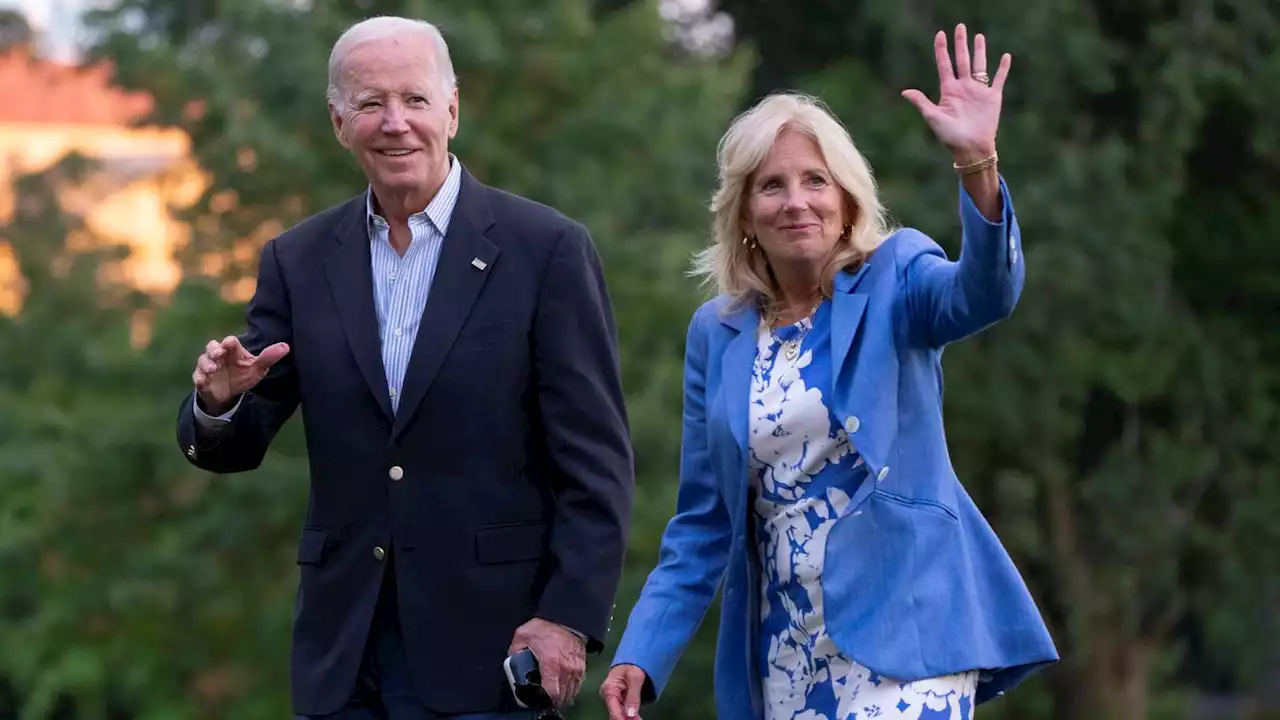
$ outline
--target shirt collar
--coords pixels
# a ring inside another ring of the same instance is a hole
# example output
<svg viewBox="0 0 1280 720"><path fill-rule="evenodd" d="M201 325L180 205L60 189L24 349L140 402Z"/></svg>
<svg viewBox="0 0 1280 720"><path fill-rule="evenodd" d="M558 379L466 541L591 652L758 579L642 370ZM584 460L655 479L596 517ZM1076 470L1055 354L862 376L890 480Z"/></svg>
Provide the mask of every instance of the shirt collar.
<svg viewBox="0 0 1280 720"><path fill-rule="evenodd" d="M409 224L413 225L429 221L442 236L446 236L460 190L461 180L461 164L451 152L449 156L450 170L442 186L425 209L409 217ZM387 227L387 221L375 212L373 205L373 195L372 186L366 188L366 215L371 239L375 237L374 227Z"/></svg>

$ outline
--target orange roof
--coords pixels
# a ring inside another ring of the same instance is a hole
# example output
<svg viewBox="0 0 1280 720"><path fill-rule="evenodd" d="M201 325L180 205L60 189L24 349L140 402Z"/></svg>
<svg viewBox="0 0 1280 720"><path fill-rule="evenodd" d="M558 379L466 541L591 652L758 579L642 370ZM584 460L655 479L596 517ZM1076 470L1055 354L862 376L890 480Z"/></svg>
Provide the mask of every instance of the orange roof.
<svg viewBox="0 0 1280 720"><path fill-rule="evenodd" d="M145 92L128 92L112 85L110 79L115 67L106 61L84 68L32 57L25 49L16 49L0 54L0 117L0 122L23 123L61 123L127 125L146 116L153 107L153 98Z"/></svg>

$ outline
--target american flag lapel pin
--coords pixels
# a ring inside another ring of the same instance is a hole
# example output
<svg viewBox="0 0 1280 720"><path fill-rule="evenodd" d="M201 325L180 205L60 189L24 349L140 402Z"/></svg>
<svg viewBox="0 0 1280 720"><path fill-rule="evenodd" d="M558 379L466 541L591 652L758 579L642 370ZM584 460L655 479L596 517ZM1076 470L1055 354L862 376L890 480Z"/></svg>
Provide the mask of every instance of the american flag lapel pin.
<svg viewBox="0 0 1280 720"><path fill-rule="evenodd" d="M482 260L478 257L477 257L472 260L471 264L476 268L483 271L487 267L487 263Z"/></svg>

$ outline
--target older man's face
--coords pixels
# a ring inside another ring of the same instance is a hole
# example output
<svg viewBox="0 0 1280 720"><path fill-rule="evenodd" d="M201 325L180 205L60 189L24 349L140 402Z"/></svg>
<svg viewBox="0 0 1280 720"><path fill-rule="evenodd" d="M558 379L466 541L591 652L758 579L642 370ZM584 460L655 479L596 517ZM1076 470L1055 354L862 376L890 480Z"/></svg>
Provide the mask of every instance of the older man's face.
<svg viewBox="0 0 1280 720"><path fill-rule="evenodd" d="M384 203L395 197L408 201L425 198L442 184L448 172L448 142L457 132L457 91L442 86L431 42L422 34L409 34L358 44L348 53L341 67L338 106L330 107L335 129L342 144L352 151L374 189Z"/></svg>

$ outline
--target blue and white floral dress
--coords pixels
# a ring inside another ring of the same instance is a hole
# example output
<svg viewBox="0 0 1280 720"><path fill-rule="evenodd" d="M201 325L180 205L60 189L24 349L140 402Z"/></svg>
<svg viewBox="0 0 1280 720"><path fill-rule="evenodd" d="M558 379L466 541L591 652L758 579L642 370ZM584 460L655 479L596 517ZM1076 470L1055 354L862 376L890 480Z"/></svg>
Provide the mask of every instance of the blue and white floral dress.
<svg viewBox="0 0 1280 720"><path fill-rule="evenodd" d="M750 464L753 520L761 571L759 667L762 679L765 720L971 719L976 671L909 683L883 678L842 655L826 631L821 584L826 538L835 521L846 512L855 489L867 474L861 458L825 401L832 389L830 326L831 303L823 302L811 317L773 331L761 324L752 378L750 405Z"/></svg>

